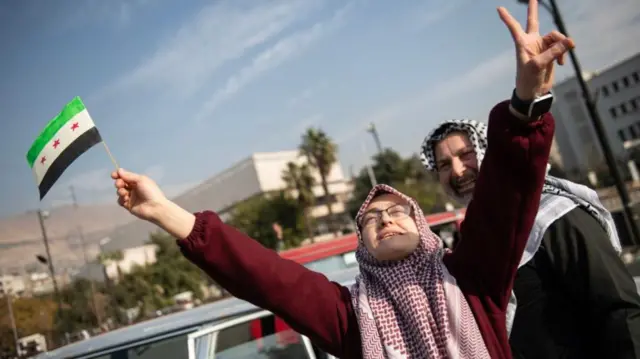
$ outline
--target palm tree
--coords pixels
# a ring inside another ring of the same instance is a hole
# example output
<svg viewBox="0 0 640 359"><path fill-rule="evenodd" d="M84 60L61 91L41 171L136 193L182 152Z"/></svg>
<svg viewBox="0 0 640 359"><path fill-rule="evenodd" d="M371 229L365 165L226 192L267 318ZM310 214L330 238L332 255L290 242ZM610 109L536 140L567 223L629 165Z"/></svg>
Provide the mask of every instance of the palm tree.
<svg viewBox="0 0 640 359"><path fill-rule="evenodd" d="M320 176L322 186L324 193L325 201L328 211L328 223L330 230L337 235L337 231L333 224L333 217L332 202L329 191L327 178L331 172L332 166L337 162L337 145L327 136L325 132L320 129L309 128L302 136L302 142L299 148L301 155L305 156L312 167L317 170Z"/></svg>
<svg viewBox="0 0 640 359"><path fill-rule="evenodd" d="M315 180L307 163L299 166L293 162L289 162L282 174L282 179L288 188L296 189L297 195L297 199L298 203L304 212L304 218L306 230L311 241L314 242L313 230L310 217L310 210L315 200L315 197L313 193L313 188L315 184Z"/></svg>

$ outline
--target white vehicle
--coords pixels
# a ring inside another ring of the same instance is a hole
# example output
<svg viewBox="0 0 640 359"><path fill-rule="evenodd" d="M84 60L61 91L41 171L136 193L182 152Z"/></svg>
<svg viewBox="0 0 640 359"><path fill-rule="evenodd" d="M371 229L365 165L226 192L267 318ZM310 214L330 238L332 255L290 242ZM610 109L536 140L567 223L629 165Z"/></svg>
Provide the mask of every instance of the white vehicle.
<svg viewBox="0 0 640 359"><path fill-rule="evenodd" d="M261 334L257 339L252 332L251 324L257 320L267 323L274 321L274 315L251 304L236 298L229 298L177 313L167 315L113 331L36 356L34 359L191 359L267 358L272 359L286 358L333 359L334 357L323 352L313 345L309 339L291 330L271 334L263 326ZM347 286L352 285L359 270L357 266L327 275L329 279Z"/></svg>

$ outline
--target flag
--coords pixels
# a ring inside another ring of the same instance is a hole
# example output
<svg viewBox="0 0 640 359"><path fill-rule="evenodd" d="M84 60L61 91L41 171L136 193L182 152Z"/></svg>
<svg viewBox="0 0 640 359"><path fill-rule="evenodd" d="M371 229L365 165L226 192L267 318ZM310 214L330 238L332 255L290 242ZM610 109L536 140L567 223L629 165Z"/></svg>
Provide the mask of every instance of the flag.
<svg viewBox="0 0 640 359"><path fill-rule="evenodd" d="M79 97L75 97L71 102L67 104L59 114L51 120L33 143L26 156L38 186L41 200L47 193L67 168L81 155L89 149L103 140L82 101Z"/></svg>

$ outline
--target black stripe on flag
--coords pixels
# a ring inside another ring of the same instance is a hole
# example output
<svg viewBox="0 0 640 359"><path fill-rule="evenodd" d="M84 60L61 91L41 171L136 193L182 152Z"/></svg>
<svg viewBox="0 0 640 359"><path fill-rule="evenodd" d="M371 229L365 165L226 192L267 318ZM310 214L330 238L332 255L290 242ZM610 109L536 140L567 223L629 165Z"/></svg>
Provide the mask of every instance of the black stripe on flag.
<svg viewBox="0 0 640 359"><path fill-rule="evenodd" d="M40 197L41 201L47 193L68 167L81 155L89 149L102 141L101 136L96 126L81 135L66 148L62 152L54 161L47 171L39 186Z"/></svg>

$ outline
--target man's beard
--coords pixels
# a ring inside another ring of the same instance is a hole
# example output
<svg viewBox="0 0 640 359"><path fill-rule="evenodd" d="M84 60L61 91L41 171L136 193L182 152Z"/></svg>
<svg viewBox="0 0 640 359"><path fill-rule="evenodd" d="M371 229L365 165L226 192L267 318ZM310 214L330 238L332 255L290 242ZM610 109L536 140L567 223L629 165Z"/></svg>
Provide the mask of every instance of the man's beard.
<svg viewBox="0 0 640 359"><path fill-rule="evenodd" d="M462 175L455 177L451 177L448 188L446 192L457 201L464 205L468 205L472 198L478 171L474 169L466 169Z"/></svg>

